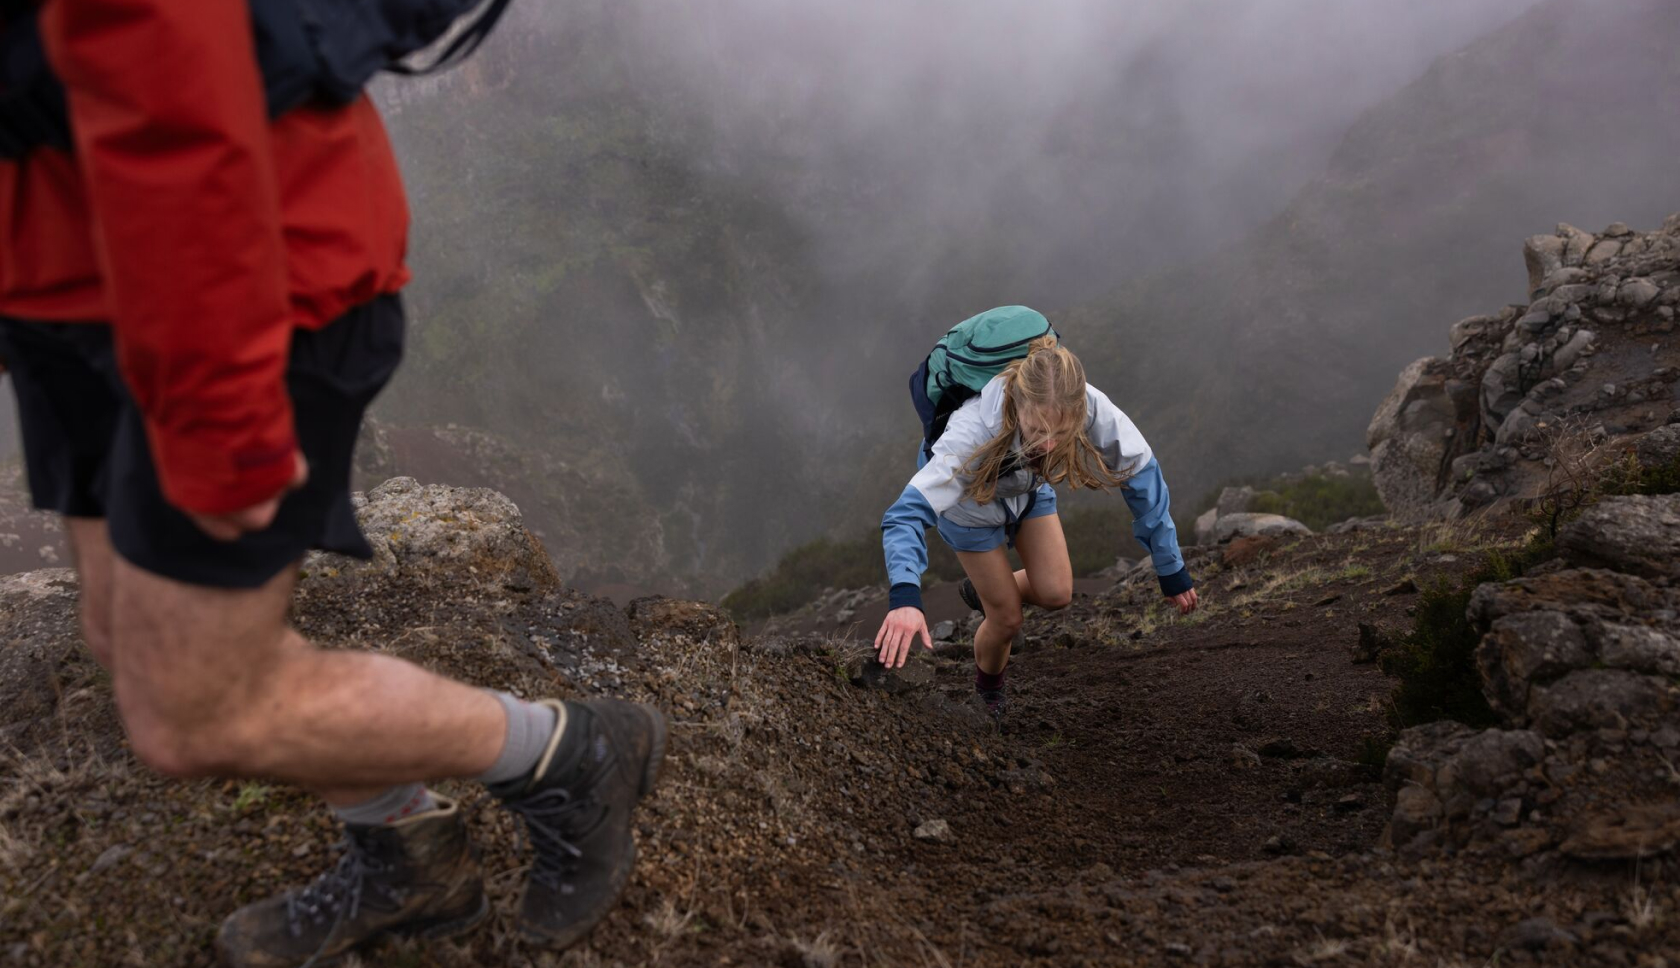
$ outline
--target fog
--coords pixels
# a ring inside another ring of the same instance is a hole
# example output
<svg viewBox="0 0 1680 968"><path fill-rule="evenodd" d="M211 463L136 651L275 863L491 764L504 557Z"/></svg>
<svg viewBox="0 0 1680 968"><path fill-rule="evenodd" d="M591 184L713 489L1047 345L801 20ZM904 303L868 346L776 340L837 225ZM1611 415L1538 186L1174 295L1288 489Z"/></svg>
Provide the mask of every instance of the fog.
<svg viewBox="0 0 1680 968"><path fill-rule="evenodd" d="M570 522L580 547L639 548L589 578L715 593L764 567L798 540L864 531L902 486L915 425L901 383L943 329L988 306L1022 302L1057 313L1252 237L1317 177L1355 120L1419 77L1433 62L1512 21L1536 0L1423 0L1405 5L1349 0L782 2L772 0L590 0L562 5L523 4L469 67L436 81L381 89L415 199L415 361L382 412L397 422L459 421L511 436L525 447L586 460L622 492L624 512ZM1129 317L1127 341L1138 347L1192 320ZM1178 491L1191 498L1217 481L1185 471ZM1160 410L1163 399L1121 400L1127 410Z"/></svg>
<svg viewBox="0 0 1680 968"><path fill-rule="evenodd" d="M1241 235L1272 215L1296 188L1317 173L1350 120L1418 75L1427 63L1512 18L1535 0L1430 0L1402 5L1360 0L1054 0L1048 3L863 0L848 3L707 0L682 5L640 4L632 38L634 63L675 74L717 131L712 162L762 180L805 218L840 274L939 235L953 251L998 232L1008 233L1001 270L1017 300L1067 304L1110 287L1124 274L1165 265ZM938 295L921 292L936 265L898 264L906 310L946 308ZM837 213L834 194L850 204Z"/></svg>

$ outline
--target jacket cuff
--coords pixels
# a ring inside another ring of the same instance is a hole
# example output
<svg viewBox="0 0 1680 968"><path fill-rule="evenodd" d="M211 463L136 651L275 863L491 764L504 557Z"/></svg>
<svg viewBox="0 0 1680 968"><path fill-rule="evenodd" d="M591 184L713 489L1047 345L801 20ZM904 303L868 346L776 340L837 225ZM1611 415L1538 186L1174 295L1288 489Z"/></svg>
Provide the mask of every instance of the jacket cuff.
<svg viewBox="0 0 1680 968"><path fill-rule="evenodd" d="M1188 571L1188 567L1184 567L1172 574L1157 576L1163 593L1167 597L1173 597L1188 591L1196 586Z"/></svg>
<svg viewBox="0 0 1680 968"><path fill-rule="evenodd" d="M914 607L925 612L923 605L921 590L919 586L913 583L898 583L891 586L889 594L889 610L904 607Z"/></svg>
<svg viewBox="0 0 1680 968"><path fill-rule="evenodd" d="M296 474L297 439L289 432L290 413L276 433L234 449L202 443L189 437L167 433L147 421L147 434L161 491L168 502L182 511L201 514L224 514L246 509L283 493Z"/></svg>

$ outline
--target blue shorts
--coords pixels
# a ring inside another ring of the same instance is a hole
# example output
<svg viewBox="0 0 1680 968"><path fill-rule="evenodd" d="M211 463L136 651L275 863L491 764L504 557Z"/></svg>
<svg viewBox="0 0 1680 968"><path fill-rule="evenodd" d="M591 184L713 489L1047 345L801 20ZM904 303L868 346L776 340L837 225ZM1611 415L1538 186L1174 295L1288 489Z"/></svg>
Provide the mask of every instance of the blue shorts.
<svg viewBox="0 0 1680 968"><path fill-rule="evenodd" d="M991 527L967 527L951 523L942 516L937 519L937 530L943 540L955 551L975 553L987 552L1005 546L1013 548L1015 535L1022 521L1057 513L1056 491L1046 482L1037 488L1035 502L1020 520L1008 524Z"/></svg>

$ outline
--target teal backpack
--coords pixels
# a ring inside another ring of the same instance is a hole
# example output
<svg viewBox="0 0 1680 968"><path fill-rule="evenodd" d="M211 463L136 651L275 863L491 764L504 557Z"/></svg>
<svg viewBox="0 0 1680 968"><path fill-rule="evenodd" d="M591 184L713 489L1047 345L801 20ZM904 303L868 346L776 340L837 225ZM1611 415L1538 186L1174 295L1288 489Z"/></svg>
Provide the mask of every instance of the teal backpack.
<svg viewBox="0 0 1680 968"><path fill-rule="evenodd" d="M933 444L942 434L950 417L965 401L975 396L1012 361L1026 357L1033 341L1045 336L1058 337L1045 316L1025 306L1007 306L985 311L958 324L943 336L910 379L911 398L924 428L924 451L931 457Z"/></svg>

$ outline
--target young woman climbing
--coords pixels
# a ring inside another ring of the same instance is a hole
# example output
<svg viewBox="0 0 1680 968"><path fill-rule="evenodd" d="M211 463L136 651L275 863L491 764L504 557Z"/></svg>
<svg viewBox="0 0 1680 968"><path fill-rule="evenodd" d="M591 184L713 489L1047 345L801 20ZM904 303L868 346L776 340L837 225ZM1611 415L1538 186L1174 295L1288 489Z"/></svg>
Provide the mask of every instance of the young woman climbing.
<svg viewBox="0 0 1680 968"><path fill-rule="evenodd" d="M891 586L890 607L874 642L879 661L890 667L902 666L918 636L929 649L932 644L921 602L920 579L928 564L925 530L933 526L956 553L967 576L959 588L964 602L985 615L974 637L976 693L1001 726L1006 707L1005 671L1025 603L1052 610L1068 606L1072 591L1072 567L1057 510L1054 486L1065 482L1075 488L1120 488L1134 516L1134 535L1150 555L1163 593L1186 615L1198 606L1198 597L1179 550L1166 483L1147 443L1129 418L1100 391L1088 385L1079 359L1060 343L1045 317L1024 307L1004 307L976 316L951 331L912 378L912 391L926 431L917 472L882 519L883 544ZM1014 546L1024 567L1013 570L1005 549Z"/></svg>

